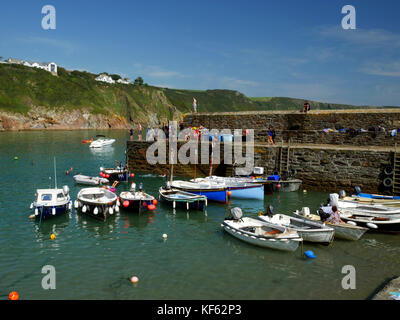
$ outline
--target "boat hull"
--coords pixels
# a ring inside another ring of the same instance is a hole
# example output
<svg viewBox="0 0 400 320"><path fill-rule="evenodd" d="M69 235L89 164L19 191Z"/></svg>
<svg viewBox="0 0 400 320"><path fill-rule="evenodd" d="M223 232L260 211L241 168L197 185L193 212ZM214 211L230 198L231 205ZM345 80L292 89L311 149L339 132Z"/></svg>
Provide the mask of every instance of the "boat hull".
<svg viewBox="0 0 400 320"><path fill-rule="evenodd" d="M390 233L399 234L400 232L400 219L397 219L393 221L389 220L391 219L386 220L366 219L358 218L346 217L342 215L341 219L346 222L353 222L357 224L357 226L368 228L370 231L375 232ZM371 228L368 224L372 224L376 226L376 228ZM369 217L372 218L374 217Z"/></svg>
<svg viewBox="0 0 400 320"><path fill-rule="evenodd" d="M185 192L180 190L174 189L167 190L161 187L159 190L159 198L162 202L171 204L173 208L179 207L186 208L187 210L191 209L196 210L204 210L207 205L207 197L197 195L197 194Z"/></svg>
<svg viewBox="0 0 400 320"><path fill-rule="evenodd" d="M230 198L242 199L246 199L263 200L264 198L264 187L263 185L259 185L257 186L253 186L233 187L228 187L228 191L232 191L231 192Z"/></svg>
<svg viewBox="0 0 400 320"><path fill-rule="evenodd" d="M100 204L94 204L80 200L79 200L82 204L79 209L79 212L83 214L102 221L106 221L108 217L116 216L115 215L115 206L116 200L107 204L98 205ZM98 209L98 213L96 215L95 211L95 207L96 208ZM85 213L83 210L83 206L87 207L86 208ZM110 208L113 208L113 213L110 213Z"/></svg>
<svg viewBox="0 0 400 320"><path fill-rule="evenodd" d="M121 208L124 210L132 212L141 213L147 211L148 211L148 205L149 205L153 204L153 200L142 200L136 199L134 200L125 198L121 196L120 195ZM122 204L125 202L128 201L130 205L126 206Z"/></svg>
<svg viewBox="0 0 400 320"><path fill-rule="evenodd" d="M37 216L35 213L35 218L44 220L47 219L62 215L69 211L69 202L67 203L62 205L54 206L38 206L38 212ZM55 208L55 212L53 215L53 208Z"/></svg>

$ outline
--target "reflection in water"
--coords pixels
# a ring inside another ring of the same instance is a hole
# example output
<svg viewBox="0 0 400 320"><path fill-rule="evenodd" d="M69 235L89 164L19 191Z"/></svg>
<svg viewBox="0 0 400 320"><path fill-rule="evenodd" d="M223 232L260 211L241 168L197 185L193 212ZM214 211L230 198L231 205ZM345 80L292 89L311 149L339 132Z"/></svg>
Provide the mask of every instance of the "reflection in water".
<svg viewBox="0 0 400 320"><path fill-rule="evenodd" d="M73 213L68 212L67 213L57 216L40 221L39 219L33 219L32 222L36 234L39 239L48 239L53 232L56 236L58 232L64 231L68 226Z"/></svg>

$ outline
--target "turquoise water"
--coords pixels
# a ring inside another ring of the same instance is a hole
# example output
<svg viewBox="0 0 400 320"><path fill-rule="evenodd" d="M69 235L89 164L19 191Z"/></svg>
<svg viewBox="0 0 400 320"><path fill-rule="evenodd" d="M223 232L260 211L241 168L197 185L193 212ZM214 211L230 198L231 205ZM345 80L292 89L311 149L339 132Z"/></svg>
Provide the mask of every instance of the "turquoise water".
<svg viewBox="0 0 400 320"><path fill-rule="evenodd" d="M317 258L311 261L301 257L301 248L293 253L275 251L246 244L223 232L220 225L231 206L240 206L246 215L254 216L271 203L277 212L288 213L307 205L313 211L328 198L328 193L310 192L298 192L269 195L262 201L232 201L227 205L210 203L206 212L179 210L174 214L171 207L158 204L156 211L140 215L122 212L103 223L73 211L67 215L43 221L39 227L39 222L27 218L32 212L29 208L37 188L46 188L54 184L53 156L57 161L57 186L69 185L73 201L82 186L75 185L71 175L64 172L72 166L74 174L98 175L100 166L113 166L115 160L124 161L126 141L130 134L124 130L107 131L54 131L4 132L0 134L0 299L8 299L9 292L17 291L21 299L365 299L387 278L399 275L400 249L398 236L368 233L357 242L336 240L328 247L304 243L304 250L312 250ZM106 152L94 151L80 141L92 137L96 134L104 134L117 140ZM136 173L135 182L143 182L146 192L158 197L158 188L165 180L160 176ZM341 273L343 265L353 265L356 269L356 290L343 290L340 284L345 275ZM41 286L43 275L40 270L46 265L54 265L56 272L56 290L44 290ZM128 279L135 274L141 281L133 286ZM128 184L120 184L117 189L118 193L128 188ZM56 235L56 240L49 240L52 233ZM167 241L161 238L165 232L168 236Z"/></svg>

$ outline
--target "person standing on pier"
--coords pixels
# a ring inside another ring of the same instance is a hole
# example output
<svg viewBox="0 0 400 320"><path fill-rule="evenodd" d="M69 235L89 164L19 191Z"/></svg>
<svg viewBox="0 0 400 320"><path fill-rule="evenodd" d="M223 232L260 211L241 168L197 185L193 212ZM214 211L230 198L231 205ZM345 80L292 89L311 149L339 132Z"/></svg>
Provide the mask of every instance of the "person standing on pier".
<svg viewBox="0 0 400 320"><path fill-rule="evenodd" d="M138 141L141 141L142 139L142 128L141 123L138 123Z"/></svg>
<svg viewBox="0 0 400 320"><path fill-rule="evenodd" d="M310 105L308 101L306 100L303 106L303 113L308 113L306 112L310 111Z"/></svg>
<svg viewBox="0 0 400 320"><path fill-rule="evenodd" d="M134 131L132 127L129 131L130 133L130 141L133 141L133 137Z"/></svg>
<svg viewBox="0 0 400 320"><path fill-rule="evenodd" d="M193 107L194 113L197 113L197 101L193 96Z"/></svg>
<svg viewBox="0 0 400 320"><path fill-rule="evenodd" d="M274 140L275 133L272 127L270 125L268 132L268 136L267 145L275 145Z"/></svg>

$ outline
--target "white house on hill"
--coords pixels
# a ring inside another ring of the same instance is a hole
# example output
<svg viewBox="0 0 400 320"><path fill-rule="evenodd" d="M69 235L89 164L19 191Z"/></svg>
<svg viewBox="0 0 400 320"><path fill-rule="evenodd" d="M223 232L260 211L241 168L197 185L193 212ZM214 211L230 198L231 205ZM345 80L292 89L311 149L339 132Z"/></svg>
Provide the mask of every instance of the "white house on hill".
<svg viewBox="0 0 400 320"><path fill-rule="evenodd" d="M128 80L118 79L117 82L123 84L130 84L130 81L127 79Z"/></svg>
<svg viewBox="0 0 400 320"><path fill-rule="evenodd" d="M94 79L97 81L99 81L113 84L114 83L116 82L109 76L105 74L100 74L99 76Z"/></svg>
<svg viewBox="0 0 400 320"><path fill-rule="evenodd" d="M30 61L25 61L17 59L10 58L6 61L9 63L20 64L25 66L39 68L47 71L52 73L53 74L57 74L57 67L56 63L52 62L48 63L49 62L42 63Z"/></svg>

